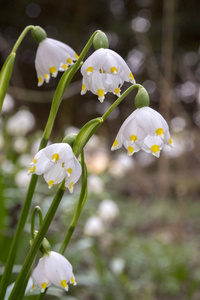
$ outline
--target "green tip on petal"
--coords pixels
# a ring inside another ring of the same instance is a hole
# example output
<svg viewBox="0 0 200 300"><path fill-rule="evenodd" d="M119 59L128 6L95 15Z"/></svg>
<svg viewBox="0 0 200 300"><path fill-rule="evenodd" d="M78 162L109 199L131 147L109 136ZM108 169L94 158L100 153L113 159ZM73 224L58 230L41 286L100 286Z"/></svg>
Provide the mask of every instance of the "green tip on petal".
<svg viewBox="0 0 200 300"><path fill-rule="evenodd" d="M35 26L34 29L33 28L31 32L34 39L37 43L39 43L43 41L43 40L47 38L47 35L44 29L39 26Z"/></svg>
<svg viewBox="0 0 200 300"><path fill-rule="evenodd" d="M135 98L135 104L136 108L140 108L145 106L149 106L150 102L149 96L145 88L144 87L140 87L142 88L139 88L138 92Z"/></svg>
<svg viewBox="0 0 200 300"><path fill-rule="evenodd" d="M108 39L105 33L99 30L94 37L93 41L93 45L96 51L97 50L101 48L105 48L105 49L109 48L109 44Z"/></svg>

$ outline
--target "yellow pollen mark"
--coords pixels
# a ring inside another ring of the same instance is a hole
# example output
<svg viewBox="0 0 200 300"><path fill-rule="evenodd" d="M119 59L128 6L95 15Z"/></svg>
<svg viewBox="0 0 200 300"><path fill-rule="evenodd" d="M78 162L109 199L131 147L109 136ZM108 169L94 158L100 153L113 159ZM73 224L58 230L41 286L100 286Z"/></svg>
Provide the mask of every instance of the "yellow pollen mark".
<svg viewBox="0 0 200 300"><path fill-rule="evenodd" d="M61 285L63 288L67 288L68 286L66 280L62 280L61 283Z"/></svg>
<svg viewBox="0 0 200 300"><path fill-rule="evenodd" d="M160 148L159 145L153 145L150 149L154 154L159 152Z"/></svg>
<svg viewBox="0 0 200 300"><path fill-rule="evenodd" d="M132 135L130 138L131 141L134 142L137 140L137 136L136 135Z"/></svg>
<svg viewBox="0 0 200 300"><path fill-rule="evenodd" d="M72 277L71 280L71 281L75 286L76 283L74 277Z"/></svg>
<svg viewBox="0 0 200 300"><path fill-rule="evenodd" d="M88 67L87 69L87 73L92 73L93 71L93 67Z"/></svg>
<svg viewBox="0 0 200 300"><path fill-rule="evenodd" d="M48 74L44 74L45 79L48 79L49 77L49 75Z"/></svg>
<svg viewBox="0 0 200 300"><path fill-rule="evenodd" d="M79 57L79 56L76 52L75 54L75 58L78 59Z"/></svg>
<svg viewBox="0 0 200 300"><path fill-rule="evenodd" d="M67 69L67 64L63 64L62 67L63 69Z"/></svg>
<svg viewBox="0 0 200 300"><path fill-rule="evenodd" d="M128 149L128 154L132 154L134 152L134 148L131 146L129 146Z"/></svg>
<svg viewBox="0 0 200 300"><path fill-rule="evenodd" d="M134 79L134 77L132 73L131 72L129 76L131 81L135 80Z"/></svg>
<svg viewBox="0 0 200 300"><path fill-rule="evenodd" d="M44 284L43 282L41 286L43 290L45 290L47 286L47 283L45 281Z"/></svg>
<svg viewBox="0 0 200 300"><path fill-rule="evenodd" d="M67 173L71 174L72 170L72 168L68 168L67 171Z"/></svg>
<svg viewBox="0 0 200 300"><path fill-rule="evenodd" d="M118 73L118 69L115 67L111 67L110 71L112 72L110 73L116 73L114 74Z"/></svg>
<svg viewBox="0 0 200 300"><path fill-rule="evenodd" d="M31 290L33 290L35 287L33 283Z"/></svg>
<svg viewBox="0 0 200 300"><path fill-rule="evenodd" d="M98 89L97 93L99 97L104 97L104 90L102 89Z"/></svg>
<svg viewBox="0 0 200 300"><path fill-rule="evenodd" d="M82 91L84 91L86 87L84 86L86 85L82 84Z"/></svg>
<svg viewBox="0 0 200 300"><path fill-rule="evenodd" d="M118 142L119 141L115 140L112 146L112 147L116 147L118 143Z"/></svg>
<svg viewBox="0 0 200 300"><path fill-rule="evenodd" d="M37 158L36 157L33 161L34 165L37 161Z"/></svg>
<svg viewBox="0 0 200 300"><path fill-rule="evenodd" d="M41 81L43 81L41 77L38 77L38 82L41 83L43 82Z"/></svg>
<svg viewBox="0 0 200 300"><path fill-rule="evenodd" d="M72 181L69 186L70 191L72 188L73 190L74 183Z"/></svg>
<svg viewBox="0 0 200 300"><path fill-rule="evenodd" d="M65 163L63 161L62 166L64 168Z"/></svg>
<svg viewBox="0 0 200 300"><path fill-rule="evenodd" d="M120 94L120 90L118 86L114 91L116 95Z"/></svg>
<svg viewBox="0 0 200 300"><path fill-rule="evenodd" d="M164 132L162 128L158 128L156 131L156 134L159 135L164 135Z"/></svg>
<svg viewBox="0 0 200 300"><path fill-rule="evenodd" d="M56 68L54 67L50 67L49 70L51 74L55 73L56 72Z"/></svg>
<svg viewBox="0 0 200 300"><path fill-rule="evenodd" d="M105 73L106 73L105 70L101 69L99 69L99 73L102 73L100 74Z"/></svg>
<svg viewBox="0 0 200 300"><path fill-rule="evenodd" d="M73 62L71 58L67 58L67 63L72 64Z"/></svg>
<svg viewBox="0 0 200 300"><path fill-rule="evenodd" d="M52 155L52 160L58 161L59 159L59 155L60 154L56 153Z"/></svg>
<svg viewBox="0 0 200 300"><path fill-rule="evenodd" d="M51 180L47 183L49 184L49 188L51 188L54 182L55 181Z"/></svg>
<svg viewBox="0 0 200 300"><path fill-rule="evenodd" d="M37 167L33 166L29 169L29 173L34 173L36 169L36 168Z"/></svg>
<svg viewBox="0 0 200 300"><path fill-rule="evenodd" d="M171 145L172 143L172 139L170 137L169 142Z"/></svg>

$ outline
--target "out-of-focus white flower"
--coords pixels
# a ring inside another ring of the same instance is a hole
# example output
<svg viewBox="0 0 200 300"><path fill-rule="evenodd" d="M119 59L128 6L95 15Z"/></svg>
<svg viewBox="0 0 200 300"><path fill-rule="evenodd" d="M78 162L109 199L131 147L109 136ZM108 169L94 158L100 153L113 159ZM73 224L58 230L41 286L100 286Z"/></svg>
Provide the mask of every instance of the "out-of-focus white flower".
<svg viewBox="0 0 200 300"><path fill-rule="evenodd" d="M18 153L21 153L25 151L28 145L28 142L26 138L22 136L18 136L20 137L16 137L13 142L13 146L14 150Z"/></svg>
<svg viewBox="0 0 200 300"><path fill-rule="evenodd" d="M130 171L130 170L134 168L134 160L130 157L125 154L126 153L121 153L116 159L111 161L109 165L109 172L112 176L116 178L120 178L124 177L126 173Z"/></svg>
<svg viewBox="0 0 200 300"><path fill-rule="evenodd" d="M122 273L123 272L125 267L125 263L124 259L117 257L113 259L110 264L111 269L115 275L116 273L117 275Z"/></svg>
<svg viewBox="0 0 200 300"><path fill-rule="evenodd" d="M18 171L15 177L15 184L20 188L25 188L29 185L30 179L31 178L27 176L27 171L25 170L22 170Z"/></svg>
<svg viewBox="0 0 200 300"><path fill-rule="evenodd" d="M39 175L44 174L44 179L48 184L50 189L54 183L55 184L60 183L65 178L65 185L72 194L74 185L80 177L82 171L81 166L74 154L70 145L63 143L55 143L41 150L36 154L29 170L28 174L35 174Z"/></svg>
<svg viewBox="0 0 200 300"><path fill-rule="evenodd" d="M96 236L101 236L103 234L104 230L104 226L102 220L97 216L91 216L87 221L85 224L84 231L84 232L86 235L95 237Z"/></svg>
<svg viewBox="0 0 200 300"><path fill-rule="evenodd" d="M2 109L2 113L6 113L13 109L14 107L14 101L13 97L9 94L7 93L5 96L3 103Z"/></svg>
<svg viewBox="0 0 200 300"><path fill-rule="evenodd" d="M98 194L102 193L104 188L104 184L102 180L99 176L95 175L89 175L88 178L88 191L91 192Z"/></svg>
<svg viewBox="0 0 200 300"><path fill-rule="evenodd" d="M104 101L105 95L107 92L111 92L116 95L120 97L120 87L123 85L124 81L130 82L134 84L135 80L129 68L126 63L121 56L112 50L108 49L100 48L93 53L85 62L81 68L81 72L83 76L82 87L81 94L85 94L89 89L93 94L98 95L98 99L102 102Z"/></svg>
<svg viewBox="0 0 200 300"><path fill-rule="evenodd" d="M12 135L24 135L26 134L34 128L35 124L35 118L33 114L30 111L26 110L20 110L14 115L8 119L6 126L6 130Z"/></svg>
<svg viewBox="0 0 200 300"><path fill-rule="evenodd" d="M32 160L32 156L29 154L27 154L23 153L25 154L21 154L18 159L18 161L19 165L23 167L27 167L27 166L30 162ZM26 174L27 176L27 171Z"/></svg>
<svg viewBox="0 0 200 300"><path fill-rule="evenodd" d="M51 250L49 254L44 254L44 256L39 260L38 264L34 270L33 271L31 276L33 281L33 285L32 290L37 287L41 287L41 292L44 292L46 288L53 284L57 286L61 287L68 291L68 284L66 283L71 283L76 286L75 278L73 272L72 266L68 260L62 255L56 252L52 251Z"/></svg>
<svg viewBox="0 0 200 300"><path fill-rule="evenodd" d="M168 125L164 118L157 112L149 107L146 106L141 108L136 109L124 122L121 127L111 149L112 150L120 149L123 143L127 150L129 156L137 152L141 149L148 153L152 153L154 156L159 157L160 155L160 151L165 144L173 147Z"/></svg>
<svg viewBox="0 0 200 300"><path fill-rule="evenodd" d="M77 60L78 56L73 49L69 46L59 41L50 38L46 38L40 42L37 50L35 64L38 80L38 86L41 86L45 80L48 83L50 79L50 75L51 73L52 77L56 77L59 70L60 71L65 71L68 67L74 63L72 62Z"/></svg>
<svg viewBox="0 0 200 300"><path fill-rule="evenodd" d="M101 202L98 209L98 214L101 219L106 222L111 222L116 219L119 213L119 209L115 202L109 199L106 199Z"/></svg>

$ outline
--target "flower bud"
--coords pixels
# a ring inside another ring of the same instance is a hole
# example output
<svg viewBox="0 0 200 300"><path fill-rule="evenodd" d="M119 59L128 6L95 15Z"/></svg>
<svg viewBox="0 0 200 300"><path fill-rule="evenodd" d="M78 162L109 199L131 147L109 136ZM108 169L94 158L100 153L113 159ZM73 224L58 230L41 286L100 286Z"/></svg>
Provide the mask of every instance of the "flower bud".
<svg viewBox="0 0 200 300"><path fill-rule="evenodd" d="M34 29L33 28L31 32L34 39L37 43L39 43L43 41L43 40L47 38L47 35L44 29L43 29L39 26L35 26Z"/></svg>
<svg viewBox="0 0 200 300"><path fill-rule="evenodd" d="M101 48L106 48L106 50L109 46L108 38L107 37L105 33L101 31L98 31L94 37L93 41L93 45L96 51L97 50Z"/></svg>
<svg viewBox="0 0 200 300"><path fill-rule="evenodd" d="M140 87L142 88L139 88L138 92L135 98L135 104L136 108L140 108L145 106L149 106L150 101L149 96L145 88L144 87Z"/></svg>
<svg viewBox="0 0 200 300"><path fill-rule="evenodd" d="M78 134L71 133L67 135L66 135L62 141L63 143L67 143L68 144L72 147L73 147L74 141L77 135Z"/></svg>

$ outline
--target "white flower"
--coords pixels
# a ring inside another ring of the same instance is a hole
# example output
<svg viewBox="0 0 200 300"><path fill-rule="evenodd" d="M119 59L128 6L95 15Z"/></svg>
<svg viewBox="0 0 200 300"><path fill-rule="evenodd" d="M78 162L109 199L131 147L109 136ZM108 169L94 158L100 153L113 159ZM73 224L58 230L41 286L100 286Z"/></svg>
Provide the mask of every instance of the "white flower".
<svg viewBox="0 0 200 300"><path fill-rule="evenodd" d="M41 86L45 80L48 83L50 79L50 75L51 73L52 77L56 77L58 72L59 71L63 71L65 70L74 63L72 62L77 60L78 56L72 48L65 44L56 40L50 38L46 38L40 42L37 50L35 62L35 65L37 73L38 81L38 86Z"/></svg>
<svg viewBox="0 0 200 300"><path fill-rule="evenodd" d="M81 68L81 72L83 76L82 87L81 94L85 94L89 89L93 94L98 95L99 102L103 102L105 97L104 95L108 92L111 92L120 97L120 87L123 85L124 81L130 82L134 84L135 82L134 78L129 68L123 58L115 52L109 49L100 48L93 53L85 62Z"/></svg>
<svg viewBox="0 0 200 300"><path fill-rule="evenodd" d="M24 135L26 134L34 128L35 124L35 118L33 114L30 111L26 110L20 110L14 115L8 119L6 126L6 130L12 135Z"/></svg>
<svg viewBox="0 0 200 300"><path fill-rule="evenodd" d="M68 282L74 284L72 285L76 285L75 278L73 273L72 266L68 260L65 257L58 253L51 250L49 254L44 254L44 256L39 260L38 264L34 270L33 271L31 276L33 281L33 285L32 290L36 287L40 287L41 288L41 292L44 292L46 288L53 284L57 286L63 287L67 292L68 290Z"/></svg>
<svg viewBox="0 0 200 300"><path fill-rule="evenodd" d="M119 213L119 209L115 202L109 199L106 199L101 202L98 209L98 213L101 219L106 222L111 222L116 219Z"/></svg>
<svg viewBox="0 0 200 300"><path fill-rule="evenodd" d="M3 103L2 109L2 113L6 113L10 111L14 108L14 101L13 97L9 94L7 93L5 96Z"/></svg>
<svg viewBox="0 0 200 300"><path fill-rule="evenodd" d="M127 149L128 155L132 155L133 153L137 152L141 149L148 153L152 153L154 156L159 157L160 155L160 151L165 144L173 147L172 141L170 136L169 129L167 123L163 117L157 112L149 107L146 106L141 108L136 109L124 122L121 127L111 149L112 150L120 149L123 143L126 149Z"/></svg>
<svg viewBox="0 0 200 300"><path fill-rule="evenodd" d="M54 183L55 184L60 183L65 178L65 186L70 190L68 191L73 192L74 185L78 180L80 176L82 171L81 166L74 154L70 145L65 143L55 143L41 150L36 154L32 163L31 162L31 167L28 172L28 174L35 174L39 175L44 174L44 179L48 184L50 189Z"/></svg>
<svg viewBox="0 0 200 300"><path fill-rule="evenodd" d="M104 226L102 220L97 216L91 216L87 221L85 224L84 231L85 234L89 236L93 236L93 237L102 235L104 231Z"/></svg>

